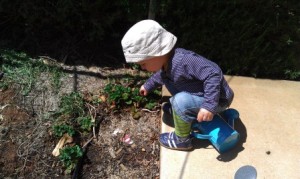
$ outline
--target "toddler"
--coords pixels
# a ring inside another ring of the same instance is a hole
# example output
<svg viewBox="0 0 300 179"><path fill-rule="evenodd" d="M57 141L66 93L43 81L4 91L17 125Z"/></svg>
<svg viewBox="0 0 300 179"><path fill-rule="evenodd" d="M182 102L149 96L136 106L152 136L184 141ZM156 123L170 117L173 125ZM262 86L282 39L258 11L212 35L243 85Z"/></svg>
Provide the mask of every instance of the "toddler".
<svg viewBox="0 0 300 179"><path fill-rule="evenodd" d="M145 96L150 92L161 85L165 85L168 90L172 95L170 99L170 108L173 116L175 131L168 133L164 133L160 134L159 141L161 145L167 148L177 150L190 150L193 148L192 143L192 138L190 135L192 122L212 121L214 115L223 111L230 106L233 99L234 94L224 77L222 72L218 65L211 61L191 51L181 48L176 48L175 46L177 39L174 35L166 30L154 20L142 20L131 27L124 36L121 42L125 58L127 63L138 63L144 71L156 72L140 87L140 94Z"/></svg>

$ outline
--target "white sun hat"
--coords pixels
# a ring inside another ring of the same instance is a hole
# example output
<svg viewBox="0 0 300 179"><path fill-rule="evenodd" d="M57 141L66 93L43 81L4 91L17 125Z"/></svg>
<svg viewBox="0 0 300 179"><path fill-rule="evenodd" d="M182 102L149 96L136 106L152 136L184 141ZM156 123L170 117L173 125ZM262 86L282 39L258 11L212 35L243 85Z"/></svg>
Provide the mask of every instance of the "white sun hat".
<svg viewBox="0 0 300 179"><path fill-rule="evenodd" d="M123 50L124 55L127 63L134 63L149 59L155 57L164 55L171 51L175 45L178 38L171 33L167 31L160 25L156 21L152 20L142 20L131 27L126 33L123 38L121 42Z"/></svg>

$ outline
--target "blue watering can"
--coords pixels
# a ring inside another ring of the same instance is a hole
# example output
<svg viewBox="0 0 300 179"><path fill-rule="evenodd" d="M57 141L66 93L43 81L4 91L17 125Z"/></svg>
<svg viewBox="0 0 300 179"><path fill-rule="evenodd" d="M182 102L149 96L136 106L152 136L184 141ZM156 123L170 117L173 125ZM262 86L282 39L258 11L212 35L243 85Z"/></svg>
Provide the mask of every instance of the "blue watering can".
<svg viewBox="0 0 300 179"><path fill-rule="evenodd" d="M208 139L212 144L218 151L219 153L223 153L231 149L236 145L239 140L239 133L235 130L234 129L234 121L239 118L239 114L237 110L233 109L228 109L223 112L222 113L222 117L219 115L214 115L214 117L211 121L197 122L192 124L192 136L199 139Z"/></svg>

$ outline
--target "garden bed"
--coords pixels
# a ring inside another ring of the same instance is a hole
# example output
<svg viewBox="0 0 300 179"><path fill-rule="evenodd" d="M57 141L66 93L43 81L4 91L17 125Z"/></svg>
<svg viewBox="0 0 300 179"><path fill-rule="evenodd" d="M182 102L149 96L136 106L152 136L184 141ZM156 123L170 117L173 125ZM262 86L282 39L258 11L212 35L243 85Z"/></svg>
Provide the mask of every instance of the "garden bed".
<svg viewBox="0 0 300 179"><path fill-rule="evenodd" d="M65 74L60 79L61 84L59 90L51 85L50 78L48 73L41 73L35 80L36 83L26 95L22 94L22 86L18 85L10 85L5 89L0 90L0 130L1 134L0 153L0 178L10 177L17 178L38 178L42 177L51 178L68 178L75 175L74 170L78 169L76 178L159 178L159 144L157 140L160 130L160 111L158 105L155 110L143 110L141 107L134 110L139 113L138 117L134 116L132 112L132 107L125 107L117 110L106 103L89 103L89 97L94 98L100 97L101 92L104 88L109 78L122 78L130 76L141 75L139 71L126 68L117 69L93 67L88 68L83 66L64 66L60 64ZM57 121L56 111L60 110L62 96L75 92L82 95L84 99L91 107L96 124L94 132L91 130L84 133L77 132L72 143L66 146L73 146L76 144L82 148L86 143L86 150L82 152L83 155L77 160L76 165L69 174L60 158L51 154L60 138L54 135L53 126ZM125 136L130 138L130 142L122 140Z"/></svg>

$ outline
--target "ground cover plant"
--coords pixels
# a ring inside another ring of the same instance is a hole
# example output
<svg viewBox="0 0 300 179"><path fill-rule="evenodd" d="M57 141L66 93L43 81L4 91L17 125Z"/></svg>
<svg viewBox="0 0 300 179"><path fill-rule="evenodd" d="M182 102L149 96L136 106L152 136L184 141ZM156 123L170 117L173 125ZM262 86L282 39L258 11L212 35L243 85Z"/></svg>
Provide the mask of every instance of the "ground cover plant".
<svg viewBox="0 0 300 179"><path fill-rule="evenodd" d="M74 73L74 66L69 66L59 63L49 63L49 59L43 58L33 58L24 53L12 51L2 51L1 60L2 64L0 69L4 74L1 80L0 97L0 129L1 133L0 158L0 177L15 177L34 178L38 177L55 178L75 177L80 178L159 178L159 148L157 137L159 133L160 119L159 105L160 95L158 90L147 99L138 95L138 89L149 74L142 74L134 68L110 69L95 68L89 69L83 66L77 66ZM76 76L77 88L73 85ZM62 143L61 149L56 147Z"/></svg>

